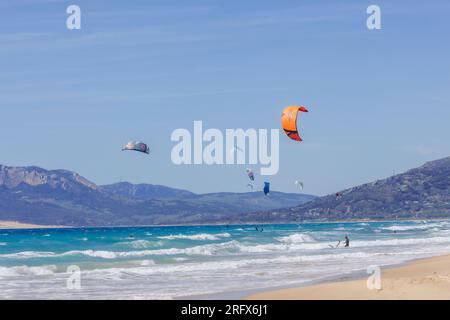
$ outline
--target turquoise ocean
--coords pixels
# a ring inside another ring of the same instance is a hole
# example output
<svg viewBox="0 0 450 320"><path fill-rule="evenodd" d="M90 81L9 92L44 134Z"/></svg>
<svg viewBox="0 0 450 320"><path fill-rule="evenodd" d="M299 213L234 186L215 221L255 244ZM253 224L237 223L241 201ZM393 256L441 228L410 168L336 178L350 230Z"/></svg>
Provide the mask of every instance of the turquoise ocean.
<svg viewBox="0 0 450 320"><path fill-rule="evenodd" d="M277 287L299 286L327 279L337 279L363 272L371 265L385 266L403 263L415 259L450 253L450 220L434 221L363 222L271 225L258 226L258 232L253 225L104 228L0 230L0 299L173 299L203 295L210 296L256 291ZM350 248L343 248L343 244L336 245L346 236L350 237ZM75 288L71 284L75 275L79 281L80 286Z"/></svg>

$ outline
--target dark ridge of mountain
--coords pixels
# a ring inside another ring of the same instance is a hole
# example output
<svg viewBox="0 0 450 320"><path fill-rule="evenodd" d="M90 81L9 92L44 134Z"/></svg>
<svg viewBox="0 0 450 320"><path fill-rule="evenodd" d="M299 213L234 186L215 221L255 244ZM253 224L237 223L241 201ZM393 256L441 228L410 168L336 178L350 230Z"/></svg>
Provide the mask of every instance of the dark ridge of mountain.
<svg viewBox="0 0 450 320"><path fill-rule="evenodd" d="M261 192L249 193L221 193L197 195L188 191L159 186L141 185L135 186L123 183L111 186L98 186L76 173L64 170L47 170L37 167L14 167L0 166L0 220L12 220L26 223L74 226L97 226L179 224L224 223L235 220L237 215L254 210L266 210L304 203L314 198L313 196L273 192L267 198Z"/></svg>
<svg viewBox="0 0 450 320"><path fill-rule="evenodd" d="M274 208L278 208L291 205L295 205L313 200L315 196L303 194L287 193L272 191L269 196L265 196L262 192L249 192L243 193L223 192L215 193L197 194L181 189L176 189L158 185L144 184L132 184L128 182L122 182L115 184L100 186L100 190L110 194L122 197L129 197L142 200L163 199L182 200L191 203L214 203L220 206L227 202L228 206L235 204L237 205L233 210L243 211L239 208L243 205L248 206L254 205L257 207L263 206L269 209Z"/></svg>
<svg viewBox="0 0 450 320"><path fill-rule="evenodd" d="M297 205L300 203L305 203L311 201L316 198L316 196L304 194L291 193L287 193L272 191L267 196L261 191L254 191L256 192L238 193L225 192L217 193L199 194L195 200L198 203L206 202L204 203L214 202L218 204L222 203L234 203L238 206L234 209L243 212L251 210L257 207L261 207L282 208L290 205L291 204ZM242 210L238 207L244 207L249 209Z"/></svg>
<svg viewBox="0 0 450 320"><path fill-rule="evenodd" d="M450 156L442 159L429 162L418 168L412 169L407 172L341 191L338 197L334 194L322 197L301 205L279 210L249 213L241 216L241 221L252 221L263 219L270 221L283 222L349 220L364 219L395 219L418 218L450 218Z"/></svg>
<svg viewBox="0 0 450 320"><path fill-rule="evenodd" d="M131 197L141 199L155 199L178 198L192 198L197 195L187 190L176 189L160 185L146 184L132 184L128 182L120 182L112 184L100 186L100 189L105 192L111 194L124 197Z"/></svg>

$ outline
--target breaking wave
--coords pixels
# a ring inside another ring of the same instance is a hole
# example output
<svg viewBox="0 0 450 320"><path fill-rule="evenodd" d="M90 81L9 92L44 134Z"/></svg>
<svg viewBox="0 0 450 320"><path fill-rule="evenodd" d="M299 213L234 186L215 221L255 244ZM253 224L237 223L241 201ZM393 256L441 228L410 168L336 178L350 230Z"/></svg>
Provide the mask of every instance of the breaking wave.
<svg viewBox="0 0 450 320"><path fill-rule="evenodd" d="M383 230L394 231L411 231L424 230L436 228L442 226L439 224L426 224L424 225L395 225L387 227L382 228Z"/></svg>
<svg viewBox="0 0 450 320"><path fill-rule="evenodd" d="M177 256L181 255L190 256L228 256L232 257L240 253L248 254L269 253L277 253L331 249L335 247L337 241L318 241L309 235L300 233L276 238L277 242L273 242L264 244L254 244L242 243L236 240L224 242L207 244L182 248L150 249L144 250L122 251L92 250L73 250L60 253L50 252L28 251L5 254L0 254L0 259L22 259L45 258L53 258L73 256L83 256L101 259L110 259L133 258L157 256ZM350 243L351 248L394 246L397 247L418 246L446 244L450 244L450 237L438 236L440 237L416 238L381 239L375 240L355 240ZM133 241L135 248L149 245L141 240Z"/></svg>
<svg viewBox="0 0 450 320"><path fill-rule="evenodd" d="M157 242L153 242L146 240L136 240L129 243L130 246L136 249L147 248L156 246L161 244L160 242L156 243Z"/></svg>
<svg viewBox="0 0 450 320"><path fill-rule="evenodd" d="M51 275L55 273L57 269L58 268L54 265L50 265L46 266L24 266L4 267L0 267L0 277L4 277L25 276L36 276Z"/></svg>
<svg viewBox="0 0 450 320"><path fill-rule="evenodd" d="M202 234L185 235L181 234L175 235L163 236L157 237L160 239L173 240L177 239L198 240L213 240L211 241L221 240L221 238L227 238L231 236L229 233L212 234L204 233L200 233Z"/></svg>
<svg viewBox="0 0 450 320"><path fill-rule="evenodd" d="M218 254L222 252L224 253L239 249L239 242L234 240L229 242L197 246L185 248L174 248L150 250L130 251L117 252L113 251L89 250L74 250L61 253L47 252L38 252L30 251L0 255L0 258L14 258L18 259L41 258L61 257L70 256L82 255L96 258L113 259L124 257L137 257L165 255L204 255L209 256Z"/></svg>
<svg viewBox="0 0 450 320"><path fill-rule="evenodd" d="M292 235L276 238L276 239L281 242L290 244L301 243L309 242L313 242L317 241L310 235L301 233L297 233Z"/></svg>

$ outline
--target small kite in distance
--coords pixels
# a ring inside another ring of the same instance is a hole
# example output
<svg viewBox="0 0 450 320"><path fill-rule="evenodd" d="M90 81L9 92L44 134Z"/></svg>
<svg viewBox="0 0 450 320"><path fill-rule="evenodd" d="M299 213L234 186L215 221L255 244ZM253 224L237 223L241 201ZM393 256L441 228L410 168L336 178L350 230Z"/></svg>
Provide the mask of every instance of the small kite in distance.
<svg viewBox="0 0 450 320"><path fill-rule="evenodd" d="M253 181L254 181L255 177L254 179L254 174L252 170L253 169L246 169L247 174L250 180Z"/></svg>
<svg viewBox="0 0 450 320"><path fill-rule="evenodd" d="M297 180L294 182L297 186L298 184L302 191L304 189L304 185L303 182L302 182L298 180Z"/></svg>
<svg viewBox="0 0 450 320"><path fill-rule="evenodd" d="M122 151L135 151L143 153L149 154L149 150L150 152L148 145L142 142L129 141L126 145L123 146Z"/></svg>
<svg viewBox="0 0 450 320"><path fill-rule="evenodd" d="M265 195L269 194L270 190L270 183L268 182L264 182L264 186L263 191Z"/></svg>

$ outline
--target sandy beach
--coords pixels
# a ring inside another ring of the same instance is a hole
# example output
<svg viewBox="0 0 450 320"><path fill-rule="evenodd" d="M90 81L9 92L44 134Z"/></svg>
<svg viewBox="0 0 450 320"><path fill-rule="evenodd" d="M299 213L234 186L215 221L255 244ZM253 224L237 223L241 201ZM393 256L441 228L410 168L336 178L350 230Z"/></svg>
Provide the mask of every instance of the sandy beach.
<svg viewBox="0 0 450 320"><path fill-rule="evenodd" d="M0 221L0 229L29 229L48 228L62 228L63 226L42 225L39 225L22 223L14 221Z"/></svg>
<svg viewBox="0 0 450 320"><path fill-rule="evenodd" d="M307 287L284 289L280 290L263 292L249 296L245 299L280 300L413 300L420 299L433 300L437 299L442 300L446 300L450 299L450 255L449 255L414 261L404 266L384 269L381 274L381 289L377 289L369 290L367 286L367 278L357 280L327 283Z"/></svg>

